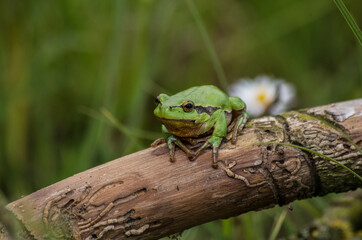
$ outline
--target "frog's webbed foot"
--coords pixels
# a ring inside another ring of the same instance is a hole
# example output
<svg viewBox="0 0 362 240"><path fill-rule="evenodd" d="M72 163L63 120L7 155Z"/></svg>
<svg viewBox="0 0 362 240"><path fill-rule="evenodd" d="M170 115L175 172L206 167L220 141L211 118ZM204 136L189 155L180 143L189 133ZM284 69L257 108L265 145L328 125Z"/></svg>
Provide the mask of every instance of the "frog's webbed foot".
<svg viewBox="0 0 362 240"><path fill-rule="evenodd" d="M195 153L195 156L191 159L189 160L194 160L201 154L204 149L210 146L212 146L213 161L212 166L213 168L217 168L218 154L219 147L221 143L222 139L221 137L213 136L207 140Z"/></svg>
<svg viewBox="0 0 362 240"><path fill-rule="evenodd" d="M194 157L194 153L181 142L181 140L174 136L169 136L167 140L167 144L170 151L170 161L173 162L175 161L175 145L176 145L182 149L186 154L189 159L193 158Z"/></svg>

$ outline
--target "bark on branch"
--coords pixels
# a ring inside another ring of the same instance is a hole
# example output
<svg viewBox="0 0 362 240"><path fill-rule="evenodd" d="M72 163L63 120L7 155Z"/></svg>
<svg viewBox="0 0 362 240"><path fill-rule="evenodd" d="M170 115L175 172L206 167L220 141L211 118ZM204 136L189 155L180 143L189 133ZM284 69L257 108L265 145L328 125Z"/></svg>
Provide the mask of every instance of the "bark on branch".
<svg viewBox="0 0 362 240"><path fill-rule="evenodd" d="M251 120L238 138L237 146L225 142L219 152L219 169L212 168L211 151L205 151L195 162L190 162L182 151L176 150L176 163L169 162L168 150L165 144L155 148L146 149L85 171L61 181L11 203L7 206L24 224L27 231L36 239L56 238L91 239L157 239L215 219L226 218L250 211L273 207L277 204L283 205L295 200L324 195L333 192L344 192L362 187L362 183L354 176L336 164L304 151L291 147L276 145L254 145L263 142L277 142L292 143L315 150L339 161L361 175L362 171L362 155L351 142L346 139L347 135L358 147L362 147L362 99L319 107Z"/></svg>

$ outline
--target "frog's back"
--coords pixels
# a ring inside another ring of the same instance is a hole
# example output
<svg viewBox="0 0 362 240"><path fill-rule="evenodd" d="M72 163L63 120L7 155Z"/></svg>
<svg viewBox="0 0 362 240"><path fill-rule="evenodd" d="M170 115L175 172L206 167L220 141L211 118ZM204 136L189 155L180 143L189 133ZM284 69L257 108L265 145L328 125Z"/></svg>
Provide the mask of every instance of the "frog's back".
<svg viewBox="0 0 362 240"><path fill-rule="evenodd" d="M209 106L214 107L229 108L229 104L230 105L228 96L225 93L215 86L211 85L202 85L204 86L199 86L193 87L178 93L174 96L178 95L180 99L193 101L196 107L197 106Z"/></svg>

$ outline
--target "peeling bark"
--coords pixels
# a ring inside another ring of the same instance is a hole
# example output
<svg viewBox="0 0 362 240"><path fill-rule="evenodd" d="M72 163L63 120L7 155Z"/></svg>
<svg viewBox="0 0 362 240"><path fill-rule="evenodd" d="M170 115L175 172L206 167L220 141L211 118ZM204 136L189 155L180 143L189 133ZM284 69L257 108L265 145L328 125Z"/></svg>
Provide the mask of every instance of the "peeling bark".
<svg viewBox="0 0 362 240"><path fill-rule="evenodd" d="M169 162L168 150L165 144L126 156L88 170L68 178L11 203L7 206L23 223L28 232L37 239L157 239L212 220L234 216L253 210L259 210L289 203L295 200L324 195L333 192L345 192L362 186L362 182L345 170L334 163L295 148L277 145L257 145L261 142L277 142L292 143L315 150L339 161L361 175L362 171L362 154L355 148L362 145L362 99L340 103L251 120L238 138L237 144L224 143L219 152L218 170L211 167L212 162L211 151L205 151L196 161L190 162L182 151L176 150L176 162ZM347 135L355 144L347 140Z"/></svg>

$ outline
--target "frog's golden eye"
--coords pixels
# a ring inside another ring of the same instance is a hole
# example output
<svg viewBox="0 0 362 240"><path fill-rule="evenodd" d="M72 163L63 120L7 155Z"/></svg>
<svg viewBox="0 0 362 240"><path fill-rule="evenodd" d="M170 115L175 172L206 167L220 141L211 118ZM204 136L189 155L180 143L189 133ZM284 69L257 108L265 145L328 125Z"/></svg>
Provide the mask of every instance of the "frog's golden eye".
<svg viewBox="0 0 362 240"><path fill-rule="evenodd" d="M190 112L192 111L194 107L194 103L191 101L186 101L186 102L182 104L183 110L186 112Z"/></svg>

